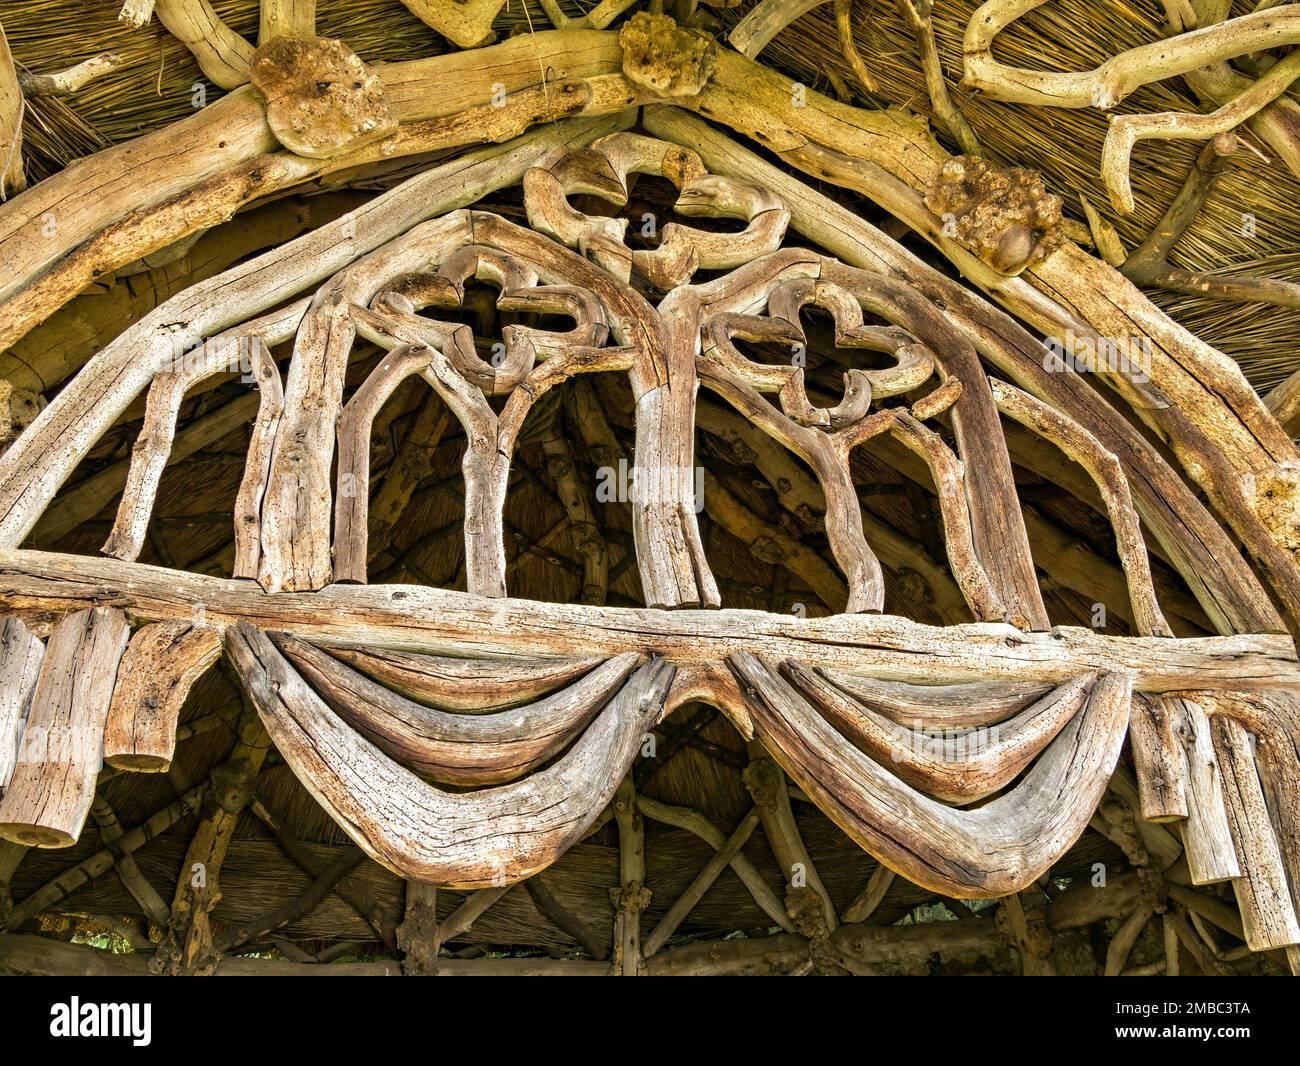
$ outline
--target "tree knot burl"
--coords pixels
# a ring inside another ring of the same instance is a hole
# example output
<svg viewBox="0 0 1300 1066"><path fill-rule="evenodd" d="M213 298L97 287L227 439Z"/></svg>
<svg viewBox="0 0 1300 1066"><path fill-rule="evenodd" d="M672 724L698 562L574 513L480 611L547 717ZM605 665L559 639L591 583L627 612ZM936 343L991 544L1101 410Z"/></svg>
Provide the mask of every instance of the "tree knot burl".
<svg viewBox="0 0 1300 1066"><path fill-rule="evenodd" d="M1045 258L1063 243L1061 199L1047 191L1039 174L1021 167L999 168L976 156L955 156L945 163L925 194L925 205L944 222L944 232L1002 274L1015 275Z"/></svg>
<svg viewBox="0 0 1300 1066"><path fill-rule="evenodd" d="M267 121L278 141L295 154L312 158L327 158L389 133L397 126L390 113L382 80L345 44L338 40L316 37L278 37L256 50L250 69L250 80L267 100Z"/></svg>
<svg viewBox="0 0 1300 1066"><path fill-rule="evenodd" d="M829 933L826 917L825 904L821 896L815 889L808 885L798 886L788 885L785 894L785 910L798 932L811 940L815 940L826 937Z"/></svg>
<svg viewBox="0 0 1300 1066"><path fill-rule="evenodd" d="M632 82L665 97L695 96L705 87L716 67L716 45L712 38L702 31L680 27L670 16L639 12L624 24L619 34L619 43L623 50L623 73Z"/></svg>
<svg viewBox="0 0 1300 1066"><path fill-rule="evenodd" d="M648 909L652 896L651 890L645 887L641 881L631 881L624 885L612 887L608 890L611 902L617 911L627 914L641 913Z"/></svg>

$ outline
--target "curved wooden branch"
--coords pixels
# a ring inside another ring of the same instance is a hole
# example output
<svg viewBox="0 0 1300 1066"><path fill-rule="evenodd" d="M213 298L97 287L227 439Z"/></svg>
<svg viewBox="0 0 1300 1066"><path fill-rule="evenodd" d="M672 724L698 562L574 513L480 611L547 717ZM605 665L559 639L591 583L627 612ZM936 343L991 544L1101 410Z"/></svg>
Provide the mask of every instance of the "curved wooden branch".
<svg viewBox="0 0 1300 1066"><path fill-rule="evenodd" d="M759 736L800 788L859 845L917 885L958 898L987 898L1021 891L1052 866L1085 830L1119 758L1127 725L1132 684L1129 674L1103 673L1094 684L1086 707L1057 737L1018 786L976 810L955 810L915 791L866 756L849 747L799 693L756 656L742 652L727 659L743 690Z"/></svg>
<svg viewBox="0 0 1300 1066"><path fill-rule="evenodd" d="M979 682L961 685L916 685L892 681L830 668L820 668L821 674L839 688L880 715L897 724L928 729L963 729L978 728L1001 722L1017 714L1052 691L1052 686L1031 682Z"/></svg>
<svg viewBox="0 0 1300 1066"><path fill-rule="evenodd" d="M537 702L512 709L483 714L459 714L433 709L395 694L322 651L287 634L274 634L271 639L336 713L389 757L428 780L457 785L486 785L503 783L520 777L562 750L595 716L644 658L632 652L608 660L573 684Z"/></svg>
<svg viewBox="0 0 1300 1066"><path fill-rule="evenodd" d="M605 807L633 761L643 737L662 711L675 669L659 658L635 673L570 750L552 766L520 783L456 795L436 789L390 760L338 719L277 651L265 633L243 623L228 632L228 652L270 735L297 776L352 839L375 860L399 875L446 887L470 889L510 883L543 870L577 840Z"/></svg>
<svg viewBox="0 0 1300 1066"><path fill-rule="evenodd" d="M913 787L946 802L966 804L995 793L1020 774L1078 712L1087 698L1096 677L1086 674L1067 682L1009 720L961 732L930 735L916 721L903 728L846 695L818 671L788 659L782 665L782 671L824 715L858 747Z"/></svg>
<svg viewBox="0 0 1300 1066"><path fill-rule="evenodd" d="M155 13L166 29L193 53L203 73L222 89L234 89L248 82L254 47L221 19L206 0L157 0Z"/></svg>
<svg viewBox="0 0 1300 1066"><path fill-rule="evenodd" d="M333 555L333 577L335 581L367 582L368 518L370 492L370 437L375 416L402 382L427 368L433 356L428 348L407 346L391 351L357 389L341 411L337 427L338 452Z"/></svg>
<svg viewBox="0 0 1300 1066"><path fill-rule="evenodd" d="M19 758L25 725L29 714L32 694L37 681L45 649L41 641L31 633L21 619L7 615L0 622L0 799L4 795Z"/></svg>
<svg viewBox="0 0 1300 1066"><path fill-rule="evenodd" d="M104 732L104 759L111 767L139 772L167 772L174 754L179 714L194 683L219 659L222 637L216 629L183 622L167 622L143 626L132 638L121 661Z"/></svg>
<svg viewBox="0 0 1300 1066"><path fill-rule="evenodd" d="M142 549L160 481L173 445L180 408L187 391L199 381L237 365L241 338L224 337L205 344L193 353L175 352L173 368L158 374L149 387L144 422L133 448L127 478L112 530L102 549L107 554L126 560L135 560Z"/></svg>
<svg viewBox="0 0 1300 1066"><path fill-rule="evenodd" d="M1080 72L1037 71L1006 65L993 58L992 45L996 36L1017 19L1044 4L1048 0L989 0L972 14L963 43L965 70L963 83L1003 101L1059 107L1113 107L1140 86L1186 74L1213 63L1258 51L1300 43L1300 10L1289 4L1277 10L1263 10L1132 49L1110 59L1093 70Z"/></svg>
<svg viewBox="0 0 1300 1066"><path fill-rule="evenodd" d="M898 411L891 431L896 438L925 460L931 471L939 497L945 536L945 546L953 573L975 617L980 620L1004 620L1008 612L993 587L975 546L964 466L938 435L904 411Z"/></svg>
<svg viewBox="0 0 1300 1066"><path fill-rule="evenodd" d="M382 684L416 701L438 709L468 713L485 713L503 710L536 700L576 681L605 660L599 658L535 659L513 656L507 659L450 658L379 649L363 651L355 648L325 646L331 654Z"/></svg>
<svg viewBox="0 0 1300 1066"><path fill-rule="evenodd" d="M813 9L824 4L826 0L772 0L764 0L752 9L732 30L728 37L730 43L739 53L754 60L772 40L789 25Z"/></svg>
<svg viewBox="0 0 1300 1066"><path fill-rule="evenodd" d="M1001 412L1055 445L1087 471L1099 489L1114 530L1117 548L1128 583L1135 624L1143 635L1173 635L1160 607L1153 584L1149 559L1127 478L1116 456L1103 448L1097 438L1067 414L1055 409L1016 387L990 378L995 399Z"/></svg>
<svg viewBox="0 0 1300 1066"><path fill-rule="evenodd" d="M251 347L251 369L259 391L258 409L251 432L244 472L234 505L234 536L235 556L232 574L236 577L256 578L261 569L262 505L270 475L272 450L284 409L284 388L279 369L266 346L256 340Z"/></svg>
<svg viewBox="0 0 1300 1066"><path fill-rule="evenodd" d="M1300 52L1294 52L1278 62L1247 89L1212 113L1206 114L1172 112L1113 116L1108 129L1101 158L1101 175L1116 211L1127 214L1135 210L1130 174L1132 151L1139 140L1156 138L1168 140L1183 139L1206 139L1233 129L1282 96L1300 75Z"/></svg>

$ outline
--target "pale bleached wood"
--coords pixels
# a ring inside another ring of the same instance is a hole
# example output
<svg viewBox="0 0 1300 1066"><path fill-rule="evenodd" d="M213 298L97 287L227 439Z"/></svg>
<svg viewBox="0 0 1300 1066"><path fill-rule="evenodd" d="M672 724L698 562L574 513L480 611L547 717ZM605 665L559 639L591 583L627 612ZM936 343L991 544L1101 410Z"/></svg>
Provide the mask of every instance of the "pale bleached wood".
<svg viewBox="0 0 1300 1066"><path fill-rule="evenodd" d="M1116 455L1104 450L1098 440L1068 414L1056 410L1029 394L1006 383L989 379L999 411L1051 441L1091 475L1101 493L1114 530L1117 548L1128 582L1134 620L1140 633L1152 635L1172 635L1155 594L1148 556L1126 477Z"/></svg>
<svg viewBox="0 0 1300 1066"><path fill-rule="evenodd" d="M1142 817L1147 821L1158 822L1180 821L1188 817L1188 773L1186 757L1176 731L1177 708L1168 706L1168 701L1160 697L1135 696L1130 722L1130 743L1137 779Z"/></svg>
<svg viewBox="0 0 1300 1066"><path fill-rule="evenodd" d="M401 697L305 642L280 633L272 638L313 688L340 717L389 756L427 780L459 785L490 785L515 780L561 751L596 715L644 658L634 653L625 654L596 667L578 681L532 704L486 714L457 714L430 708Z"/></svg>
<svg viewBox="0 0 1300 1066"><path fill-rule="evenodd" d="M963 685L913 685L830 669L821 669L821 673L837 686L865 705L896 724L923 729L968 729L990 725L1010 718L1050 692L1052 687L1032 682L979 682Z"/></svg>
<svg viewBox="0 0 1300 1066"><path fill-rule="evenodd" d="M770 42L774 38L789 25L810 11L826 2L826 0L764 0L752 8L728 35L728 41L740 53L750 59L756 58Z"/></svg>
<svg viewBox="0 0 1300 1066"><path fill-rule="evenodd" d="M1140 515L1220 631L1272 631L1281 625L1279 615L1237 546L1184 481L1134 427L1080 373L1050 371L1044 366L1042 342L1007 314L938 271L866 221L745 148L714 127L676 108L654 106L645 110L645 125L657 135L691 144L713 171L754 179L783 196L798 231L849 264L906 278L943 298L946 317L999 371L1059 410L1067 410L1123 462ZM1076 256L1042 284L1050 293L1035 292L1028 280L981 276L982 264L972 256L952 247L945 249L964 272L1048 336L1062 337L1079 310L1051 302L1069 276L1106 273L1104 264L1092 260L1083 271ZM1094 330L1102 336L1150 335L1179 359L1201 359L1206 353L1180 328L1146 306L1143 297L1126 285L1124 294L1089 312L1106 320ZM882 181L872 182L874 195L940 245L944 240L932 217L927 221L917 193ZM746 124L750 118L731 101L713 100L736 116L735 127L762 129L766 143L787 137L789 131L775 123ZM832 171L838 162L798 150L781 153L787 162ZM918 186L929 180L914 175L931 172L933 157L912 156L902 175ZM1143 308L1141 321L1118 322L1110 318L1124 307ZM1221 405L1202 396L1185 402L1199 416ZM862 174L839 176L843 183L862 188ZM880 157L893 174L905 157ZM919 148L921 140L899 126L894 131ZM1235 404L1249 401L1234 384L1228 390ZM850 138L858 136L838 124L843 113L836 107L836 130ZM852 119L861 124L867 117L857 113ZM773 83L770 100L782 89ZM1166 380L1164 365L1157 372ZM1214 439L1213 429L1203 439Z"/></svg>
<svg viewBox="0 0 1300 1066"><path fill-rule="evenodd" d="M616 120L564 125L525 138L509 147L471 152L422 174L337 220L186 290L159 306L98 352L0 459L0 544L19 543L86 452L143 388L183 350L233 324L260 313L328 277L356 258L410 229L413 224L474 199L491 188L512 184L544 148L571 138L582 140L606 132ZM185 141L168 140L168 155L184 154ZM87 170L79 178L89 182L93 175ZM328 525L328 501L323 512Z"/></svg>
<svg viewBox="0 0 1300 1066"><path fill-rule="evenodd" d="M1210 884L1240 877L1242 873L1234 846L1232 829L1226 808L1222 766L1212 738L1210 719L1203 707L1194 700L1171 697L1165 701L1166 710L1176 716L1174 728L1182 743L1188 772L1187 783L1188 817L1182 828L1182 836L1193 884Z"/></svg>
<svg viewBox="0 0 1300 1066"><path fill-rule="evenodd" d="M945 537L945 545L951 569L975 617L980 620L1010 619L1010 607L1004 603L994 585L975 541L974 513L971 507L972 494L975 490L967 475L970 468L955 456L939 435L905 412L896 414L892 432L906 446L925 459L930 469L939 497ZM1021 614L1020 624L1026 620Z"/></svg>
<svg viewBox="0 0 1300 1066"><path fill-rule="evenodd" d="M41 641L31 633L19 618L7 615L0 623L0 799L4 795L18 761L31 702L45 648Z"/></svg>
<svg viewBox="0 0 1300 1066"><path fill-rule="evenodd" d="M338 453L333 557L335 581L365 582L367 578L369 497L370 493L370 436L375 417L403 381L428 366L432 353L421 347L401 347L388 353L342 408L337 427Z"/></svg>
<svg viewBox="0 0 1300 1066"><path fill-rule="evenodd" d="M0 836L19 843L43 848L72 846L79 836L93 801L96 777L102 766L103 733L118 667L130 633L124 612L116 608L96 607L70 614L59 622L50 636L33 695L19 760L0 806Z"/></svg>
<svg viewBox="0 0 1300 1066"><path fill-rule="evenodd" d="M465 713L487 713L517 706L540 698L576 681L602 663L600 658L560 659L537 659L514 657L491 660L468 658L450 658L377 649L373 651L326 645L332 655L393 690L434 708Z"/></svg>
<svg viewBox="0 0 1300 1066"><path fill-rule="evenodd" d="M474 48L488 42L492 35L492 22L504 4L506 0L402 0L403 4L417 17L461 48Z"/></svg>
<svg viewBox="0 0 1300 1066"><path fill-rule="evenodd" d="M257 412L251 431L244 471L234 505L234 538L235 558L232 572L235 577L256 578L260 570L261 554L261 507L270 473L271 451L283 412L284 392L280 372L266 345L258 338L254 338L250 350L252 371L259 393Z"/></svg>
<svg viewBox="0 0 1300 1066"><path fill-rule="evenodd" d="M807 619L748 610L674 611L486 599L454 591L413 585L335 586L310 594L269 594L252 581L215 578L118 560L21 550L0 552L0 610L62 610L111 598L138 621L191 620L194 603L204 603L206 623L224 629L241 620L328 644L467 657L599 658L652 647L679 666L719 666L730 653L744 651L913 684L942 684L992 680L1058 684L1095 669L1132 671L1138 692L1163 692L1195 688L1247 691L1290 689L1300 684L1300 668L1291 639L1278 633L1194 638L1116 637L1079 627L1057 627L1049 633L1027 633L997 622L935 627L891 615L846 615Z"/></svg>
<svg viewBox="0 0 1300 1066"><path fill-rule="evenodd" d="M967 804L1000 791L1025 769L1081 709L1088 698L1096 677L1085 674L1064 684L1006 721L955 733L945 732L936 736L892 722L842 692L819 672L791 660L782 664L782 673L855 745L913 787L948 803Z"/></svg>
<svg viewBox="0 0 1300 1066"><path fill-rule="evenodd" d="M516 881L544 869L581 836L610 799L634 758L643 736L661 714L675 671L664 660L656 660L635 673L563 758L522 782L465 794L445 793L423 782L391 760L338 719L283 658L265 634L246 624L227 632L227 650L273 741L302 783L366 853L397 874L447 887L480 888Z"/></svg>
<svg viewBox="0 0 1300 1066"><path fill-rule="evenodd" d="M727 660L739 679L759 736L799 786L859 845L916 884L960 899L1008 895L1032 884L1084 832L1118 760L1126 730L1132 686L1128 674L1109 673L1099 676L1085 708L1060 734L1017 786L986 805L969 811L952 809L910 788L869 758L848 747L799 694L756 656L742 652Z"/></svg>
<svg viewBox="0 0 1300 1066"><path fill-rule="evenodd" d="M1220 759L1224 800L1241 875L1233 882L1247 944L1253 950L1258 951L1300 944L1300 927L1294 907L1285 869L1256 769L1254 754L1249 734L1241 723L1222 715L1214 717L1211 727L1214 747Z"/></svg>
<svg viewBox="0 0 1300 1066"><path fill-rule="evenodd" d="M155 13L165 28L192 52L204 74L222 89L234 89L248 82L249 65L254 51L253 45L243 38L218 16L207 0L156 0Z"/></svg>
<svg viewBox="0 0 1300 1066"><path fill-rule="evenodd" d="M143 424L133 448L127 477L112 530L102 549L103 553L127 560L137 559L143 547L161 478L172 450L181 405L188 389L204 379L238 364L240 348L249 340L232 334L205 344L195 352L176 352L172 367L158 374L149 387Z"/></svg>
<svg viewBox="0 0 1300 1066"><path fill-rule="evenodd" d="M138 772L167 772L174 755L179 714L193 685L220 658L221 632L210 627L177 621L143 626L131 639L119 666L104 735L104 759L110 766Z"/></svg>
<svg viewBox="0 0 1300 1066"><path fill-rule="evenodd" d="M10 195L23 191L26 186L22 149L22 125L25 112L25 99L4 30L0 27L0 200L7 199Z"/></svg>
<svg viewBox="0 0 1300 1066"><path fill-rule="evenodd" d="M289 35L313 36L315 31L317 0L259 0L259 21L258 44L262 44L278 36Z"/></svg>

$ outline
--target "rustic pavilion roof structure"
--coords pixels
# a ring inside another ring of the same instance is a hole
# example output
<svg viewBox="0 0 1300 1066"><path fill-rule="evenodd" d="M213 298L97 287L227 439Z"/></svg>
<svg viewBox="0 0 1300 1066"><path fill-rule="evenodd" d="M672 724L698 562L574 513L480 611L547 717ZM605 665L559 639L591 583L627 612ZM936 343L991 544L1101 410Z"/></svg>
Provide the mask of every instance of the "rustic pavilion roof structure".
<svg viewBox="0 0 1300 1066"><path fill-rule="evenodd" d="M1286 974L1300 967L1300 388L1293 352L1300 272L1271 242L1297 237L1296 202L1300 5L1139 4L1119 27L1084 3L746 2L374 1L0 3L0 133L6 144L0 234L0 970L17 973Z"/></svg>

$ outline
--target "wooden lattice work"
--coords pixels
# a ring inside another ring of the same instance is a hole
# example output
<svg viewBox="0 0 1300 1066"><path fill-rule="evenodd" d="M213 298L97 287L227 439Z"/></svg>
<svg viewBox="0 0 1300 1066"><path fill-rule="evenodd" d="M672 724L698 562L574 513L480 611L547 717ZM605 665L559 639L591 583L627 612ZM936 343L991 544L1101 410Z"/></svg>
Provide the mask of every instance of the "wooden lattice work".
<svg viewBox="0 0 1300 1066"><path fill-rule="evenodd" d="M445 951L519 884L531 907L592 972L868 971L900 960L1052 972L1052 934L1115 918L1103 970L1123 973L1136 940L1157 919L1163 972L1226 967L1225 932L1253 951L1300 959L1300 687L1295 446L1229 362L1156 310L1122 275L1072 242L1059 202L1033 173L943 151L917 120L836 105L667 17L594 10L589 24L432 60L370 68L341 42L313 37L313 4L264 4L260 48L179 1L156 12L227 95L165 136L194 138L189 156L142 137L134 158L159 180L128 187L113 148L78 168L120 183L111 219L90 210L61 173L0 208L0 237L32 252L0 291L6 340L20 338L98 270L122 267L273 193L393 158L498 141L429 165L337 218L185 288L130 325L74 374L0 456L0 832L3 881L26 850L74 847L91 819L101 846L15 900L9 930L48 915L89 879L113 867L157 935L140 939L156 973L212 973L249 945L276 943L292 965L303 951L276 934L333 897L410 973L473 969ZM234 373L255 388L225 573L144 564L188 395ZM461 427L462 589L378 580L373 566L422 476L377 471L372 452L386 408L418 380L424 446ZM1016 473L1028 469L1106 519L1124 634L1054 623L1045 590L1068 568L1052 525L1025 508ZM525 432L535 433L579 554L581 603L549 603L514 595L509 499ZM139 429L99 556L26 548L33 531L76 527L63 485L143 395ZM222 867L251 815L311 882L295 900L237 923L220 915ZM743 783L746 810L730 831L643 788L659 742L707 752ZM701 513L819 594L827 612L729 609ZM223 721L237 739L206 782L188 780L176 757L188 699L222 662L244 702ZM640 604L610 606L611 557L574 457L576 444L631 473L624 569L638 575ZM289 833L258 792L269 759L282 761L354 845L319 857ZM862 462L882 463L933 496L933 544L918 545L863 505ZM546 877L601 832L616 842L608 932L567 902ZM769 938L669 945L728 868ZM1094 367L1108 394L1041 342L1065 334L1146 337L1149 367ZM937 247L972 283L967 287L790 171L864 193ZM708 858L670 900L654 900L651 820L706 841ZM178 795L130 831L95 786L118 772L168 774ZM804 837L814 809L860 850L871 871L848 901ZM741 454L790 519L769 523L700 454L701 433ZM198 812L170 903L137 865L136 851ZM406 4L458 45L478 45L500 4ZM966 916L947 929L871 923L903 885ZM1077 876L1085 830L1096 829L1128 871L1104 889ZM366 858L406 882L400 925L358 874ZM781 28L763 3L731 39L752 56ZM419 92L433 75L471 80L431 115ZM885 610L892 582L915 581L924 619ZM5 934L0 964L40 970L38 946ZM68 222L38 246L30 232L45 207L67 201ZM633 207L648 178L672 186L662 217ZM697 717L721 713L739 746L703 739ZM982 51L971 68L990 86L1018 74ZM760 827L781 888L746 855ZM722 125L777 154L781 168L719 130ZM626 381L626 411L591 381ZM996 921L957 901L1001 900ZM1231 882L1237 908L1198 888ZM466 894L440 913L440 889Z"/></svg>

